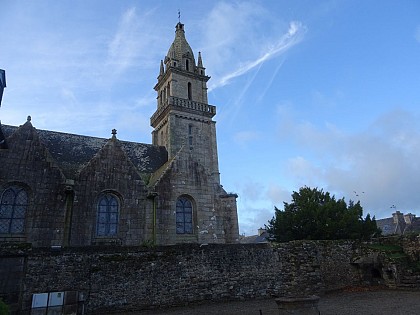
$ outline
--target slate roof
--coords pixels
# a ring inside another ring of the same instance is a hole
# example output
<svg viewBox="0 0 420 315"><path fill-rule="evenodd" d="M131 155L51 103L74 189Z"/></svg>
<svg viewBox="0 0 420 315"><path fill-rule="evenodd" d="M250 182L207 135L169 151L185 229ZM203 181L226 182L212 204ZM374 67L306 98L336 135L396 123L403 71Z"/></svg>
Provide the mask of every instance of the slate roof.
<svg viewBox="0 0 420 315"><path fill-rule="evenodd" d="M268 243L270 238L270 234L268 232L264 232L260 235L255 235L244 237L240 239L240 243L244 244L259 243Z"/></svg>
<svg viewBox="0 0 420 315"><path fill-rule="evenodd" d="M78 172L88 163L109 140L108 139L44 130L35 129L41 141L47 148L52 157L68 179L72 179L76 177ZM133 164L140 173L152 173L159 169L168 159L166 148L149 144L138 143L118 140L121 146ZM6 139L12 135L19 127L4 125L0 125L0 137L2 133Z"/></svg>

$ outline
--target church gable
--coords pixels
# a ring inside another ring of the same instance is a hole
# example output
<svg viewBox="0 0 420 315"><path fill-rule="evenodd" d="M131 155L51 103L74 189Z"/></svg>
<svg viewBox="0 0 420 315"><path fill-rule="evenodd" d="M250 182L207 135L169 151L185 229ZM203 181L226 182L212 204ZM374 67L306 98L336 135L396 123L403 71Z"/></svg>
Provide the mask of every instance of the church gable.
<svg viewBox="0 0 420 315"><path fill-rule="evenodd" d="M73 212L74 222L72 229L72 245L108 244L139 245L145 238L147 233L146 228L146 213L150 207L150 202L147 198L147 188L138 170L129 158L119 140L114 136L106 143L80 172L74 186L75 201Z"/></svg>
<svg viewBox="0 0 420 315"><path fill-rule="evenodd" d="M140 181L143 186L144 184L137 169L134 165L123 149L119 141L114 135L92 158L80 171L78 178L81 181L92 181L97 184L108 186L123 185L129 184L130 180Z"/></svg>
<svg viewBox="0 0 420 315"><path fill-rule="evenodd" d="M39 172L40 169L52 169L56 172L60 173L60 177L64 180L63 174L52 157L48 149L40 139L38 130L33 127L30 121L30 117L28 117L28 121L19 127L1 126L2 134L6 138L2 140L5 145L5 147L0 150L1 157L5 159L3 165L10 164L10 168L3 168L8 174L2 178L17 178L22 177L31 179L32 178L29 173Z"/></svg>
<svg viewBox="0 0 420 315"><path fill-rule="evenodd" d="M55 242L60 242L61 237L60 233L64 215L63 211L64 204L63 200L65 179L63 174L52 159L47 149L41 141L37 132L28 119L26 123L18 128L6 128L2 127L3 135L6 136L7 148L0 149L0 204L8 204L7 195L11 196L12 212L1 212L0 238L5 241L27 241L32 243L36 246L49 246ZM21 208L21 203L26 206Z"/></svg>

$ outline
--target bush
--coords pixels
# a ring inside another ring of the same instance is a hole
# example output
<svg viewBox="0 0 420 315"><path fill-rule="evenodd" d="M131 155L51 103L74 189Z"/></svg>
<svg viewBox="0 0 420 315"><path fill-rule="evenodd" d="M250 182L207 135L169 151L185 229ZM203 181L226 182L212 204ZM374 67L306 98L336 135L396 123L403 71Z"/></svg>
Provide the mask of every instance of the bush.
<svg viewBox="0 0 420 315"><path fill-rule="evenodd" d="M7 304L0 298L0 315L9 315L9 308Z"/></svg>

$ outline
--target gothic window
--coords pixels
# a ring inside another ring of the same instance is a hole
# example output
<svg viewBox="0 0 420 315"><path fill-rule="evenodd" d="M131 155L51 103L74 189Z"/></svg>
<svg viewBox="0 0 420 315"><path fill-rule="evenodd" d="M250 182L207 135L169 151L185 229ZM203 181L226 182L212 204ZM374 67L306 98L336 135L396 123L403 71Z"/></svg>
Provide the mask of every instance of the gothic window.
<svg viewBox="0 0 420 315"><path fill-rule="evenodd" d="M24 231L25 212L28 205L28 197L26 192L23 188L16 186L12 186L3 191L0 202L0 233L6 233L10 234L23 233Z"/></svg>
<svg viewBox="0 0 420 315"><path fill-rule="evenodd" d="M108 193L101 196L98 201L97 210L97 236L115 236L117 233L118 220L119 208L119 201L115 195Z"/></svg>
<svg viewBox="0 0 420 315"><path fill-rule="evenodd" d="M188 82L188 100L192 100L192 86L190 82Z"/></svg>
<svg viewBox="0 0 420 315"><path fill-rule="evenodd" d="M189 61L190 60L186 59L186 70L189 71Z"/></svg>
<svg viewBox="0 0 420 315"><path fill-rule="evenodd" d="M167 96L169 99L170 95L170 84L168 81L167 88Z"/></svg>
<svg viewBox="0 0 420 315"><path fill-rule="evenodd" d="M192 203L188 198L184 197L180 197L177 201L176 206L176 233L179 234L192 234L193 232L193 210Z"/></svg>

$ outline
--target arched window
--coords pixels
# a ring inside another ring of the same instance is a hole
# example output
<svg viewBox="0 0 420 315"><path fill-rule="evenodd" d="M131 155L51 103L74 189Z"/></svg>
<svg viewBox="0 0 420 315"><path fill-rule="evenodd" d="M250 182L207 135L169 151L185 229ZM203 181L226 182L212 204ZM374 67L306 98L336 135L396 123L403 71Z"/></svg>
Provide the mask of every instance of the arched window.
<svg viewBox="0 0 420 315"><path fill-rule="evenodd" d="M98 201L97 210L97 236L115 236L117 233L118 222L119 206L119 202L116 196L108 193L101 196Z"/></svg>
<svg viewBox="0 0 420 315"><path fill-rule="evenodd" d="M192 203L188 198L184 197L180 197L177 201L176 206L176 233L179 234L192 234L193 232L193 210Z"/></svg>
<svg viewBox="0 0 420 315"><path fill-rule="evenodd" d="M169 99L170 95L170 84L168 81L167 88L167 96Z"/></svg>
<svg viewBox="0 0 420 315"><path fill-rule="evenodd" d="M186 64L185 62L186 66L186 70L189 71L189 61L190 60L186 59Z"/></svg>
<svg viewBox="0 0 420 315"><path fill-rule="evenodd" d="M6 233L10 234L23 233L24 231L25 214L28 203L28 197L26 192L23 188L16 186L12 186L3 191L0 202L0 233Z"/></svg>
<svg viewBox="0 0 420 315"><path fill-rule="evenodd" d="M188 82L188 99L191 100L192 100L192 86L190 82Z"/></svg>

